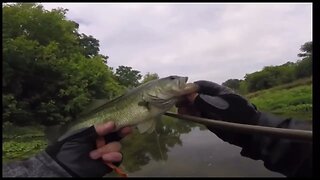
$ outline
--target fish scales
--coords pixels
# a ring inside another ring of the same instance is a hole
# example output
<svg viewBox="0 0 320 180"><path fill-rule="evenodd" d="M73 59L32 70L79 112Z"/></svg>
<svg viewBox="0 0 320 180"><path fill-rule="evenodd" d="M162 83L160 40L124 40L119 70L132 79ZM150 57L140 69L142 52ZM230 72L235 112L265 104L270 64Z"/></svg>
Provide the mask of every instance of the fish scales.
<svg viewBox="0 0 320 180"><path fill-rule="evenodd" d="M109 102L106 100L102 100L100 105L91 109L88 107L88 113L82 113L78 118L68 125L64 126L66 130L61 129L60 133L63 134L60 138L64 138L77 131L97 124L105 123L108 121L114 121L117 129L127 126L137 126L140 132L141 133L154 131L154 119L172 108L181 97L189 93L197 91L198 87L193 83L186 83L188 78L179 76L170 76L168 77L154 80L140 86Z"/></svg>

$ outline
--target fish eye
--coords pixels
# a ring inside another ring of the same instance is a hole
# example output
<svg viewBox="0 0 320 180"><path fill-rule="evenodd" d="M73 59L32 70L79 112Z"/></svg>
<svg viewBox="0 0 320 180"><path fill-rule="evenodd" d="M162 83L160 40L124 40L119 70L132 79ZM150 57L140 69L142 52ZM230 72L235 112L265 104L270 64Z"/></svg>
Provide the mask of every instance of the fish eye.
<svg viewBox="0 0 320 180"><path fill-rule="evenodd" d="M174 80L176 78L174 76L170 76L169 78L170 80Z"/></svg>

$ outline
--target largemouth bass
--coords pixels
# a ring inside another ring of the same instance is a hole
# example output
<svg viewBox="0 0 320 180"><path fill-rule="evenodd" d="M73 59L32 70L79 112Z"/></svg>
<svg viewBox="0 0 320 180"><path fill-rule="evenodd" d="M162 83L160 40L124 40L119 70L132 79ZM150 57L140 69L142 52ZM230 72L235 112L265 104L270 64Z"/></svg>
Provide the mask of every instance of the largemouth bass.
<svg viewBox="0 0 320 180"><path fill-rule="evenodd" d="M136 126L141 134L146 132L150 133L154 131L155 125L155 119L157 119L176 104L181 96L197 91L197 86L192 83L187 83L188 77L172 76L167 77L151 81L141 85L138 87L129 91L121 96L108 102L105 100L96 101L84 112L80 114L80 117L73 122L60 129L59 135L49 141L53 141L60 136L59 140L60 140L82 129L98 124L105 123L109 121L115 121L116 131L126 126Z"/></svg>

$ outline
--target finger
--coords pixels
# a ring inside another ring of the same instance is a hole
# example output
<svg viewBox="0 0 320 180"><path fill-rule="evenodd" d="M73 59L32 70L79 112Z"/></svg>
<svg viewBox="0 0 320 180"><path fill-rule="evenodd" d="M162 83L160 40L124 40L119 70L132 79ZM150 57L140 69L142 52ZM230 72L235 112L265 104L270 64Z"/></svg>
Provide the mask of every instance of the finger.
<svg viewBox="0 0 320 180"><path fill-rule="evenodd" d="M129 127L125 127L119 130L120 131L113 132L104 136L105 142L107 143L115 141L119 141L126 136L132 132L132 128L128 126Z"/></svg>
<svg viewBox="0 0 320 180"><path fill-rule="evenodd" d="M112 132L115 130L115 123L112 121L110 121L104 124L95 125L95 128L98 135L103 136Z"/></svg>
<svg viewBox="0 0 320 180"><path fill-rule="evenodd" d="M106 143L104 138L100 136L99 136L96 141L96 145L98 149L99 148L105 145Z"/></svg>
<svg viewBox="0 0 320 180"><path fill-rule="evenodd" d="M103 154L113 152L120 151L121 147L121 144L118 142L113 142L109 143L97 149L90 152L90 156L92 159L96 159L100 158Z"/></svg>
<svg viewBox="0 0 320 180"><path fill-rule="evenodd" d="M119 152L109 152L111 153L103 154L102 158L106 163L113 162L118 162L122 161L122 154Z"/></svg>
<svg viewBox="0 0 320 180"><path fill-rule="evenodd" d="M119 133L119 136L123 138L124 137L132 133L133 130L132 127L125 127L121 129Z"/></svg>

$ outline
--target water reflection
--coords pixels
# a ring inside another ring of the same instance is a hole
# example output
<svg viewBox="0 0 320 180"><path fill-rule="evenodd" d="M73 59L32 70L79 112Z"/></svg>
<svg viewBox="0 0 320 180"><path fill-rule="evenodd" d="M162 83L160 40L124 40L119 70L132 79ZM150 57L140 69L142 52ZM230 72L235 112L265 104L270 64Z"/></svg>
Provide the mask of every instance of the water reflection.
<svg viewBox="0 0 320 180"><path fill-rule="evenodd" d="M141 166L148 164L150 160L157 161L164 161L168 160L168 151L176 145L182 145L182 141L180 137L183 134L189 133L191 130L191 128L196 126L196 124L188 122L182 123L173 118L164 116L161 121L157 121L156 127L154 132L150 134L140 134L136 131L129 136L124 139L122 143L124 158L123 165L128 172L133 172L141 170Z"/></svg>
<svg viewBox="0 0 320 180"><path fill-rule="evenodd" d="M240 156L241 148L228 144L220 139L204 127L198 124L165 116L163 116L162 120L157 122L156 131L151 134L140 134L136 131L127 137L122 142L122 150L124 157L122 166L130 177L145 176L213 176L211 177L249 176L283 177L283 175L267 170L263 165L263 161L256 161Z"/></svg>

